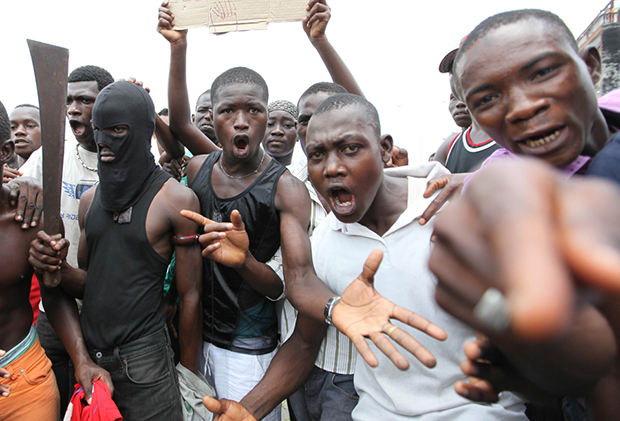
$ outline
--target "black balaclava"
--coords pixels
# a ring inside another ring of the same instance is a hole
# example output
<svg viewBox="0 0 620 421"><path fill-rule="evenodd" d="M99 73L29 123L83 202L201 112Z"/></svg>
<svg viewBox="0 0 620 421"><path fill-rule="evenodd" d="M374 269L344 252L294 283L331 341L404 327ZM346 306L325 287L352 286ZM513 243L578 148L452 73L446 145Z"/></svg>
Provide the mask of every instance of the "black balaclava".
<svg viewBox="0 0 620 421"><path fill-rule="evenodd" d="M155 111L153 102L145 89L129 82L119 81L105 87L98 95L92 111L92 123L95 129L94 135L98 150L98 168L100 197L103 208L108 211L120 213L134 205L140 197L145 183L156 166L151 150L151 139L155 126ZM106 163L101 161L100 144L104 145L113 151L115 158L113 162ZM130 128L125 135L115 136L104 130L119 125L126 125Z"/></svg>

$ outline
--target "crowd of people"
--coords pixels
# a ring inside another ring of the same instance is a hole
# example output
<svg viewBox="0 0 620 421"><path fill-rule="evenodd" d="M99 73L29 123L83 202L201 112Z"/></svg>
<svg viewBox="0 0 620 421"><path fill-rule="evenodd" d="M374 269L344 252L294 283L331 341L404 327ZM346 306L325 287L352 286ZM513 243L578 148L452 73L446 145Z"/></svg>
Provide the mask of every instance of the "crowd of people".
<svg viewBox="0 0 620 421"><path fill-rule="evenodd" d="M42 231L43 159L39 107L21 104L8 114L0 102L1 225L4 241L0 254L4 267L0 282L0 418L7 421L88 420L281 420L284 400L294 421L352 420L616 420L620 411L620 189L619 95L615 91L598 101L595 86L601 77L601 57L595 46L579 50L572 34L558 15L533 8L496 14L479 23L438 65L451 87L449 111L462 131L448 136L428 162L412 162L391 136L382 133L378 110L366 99L356 80L325 34L332 13L325 0L310 0L302 27L333 79L312 84L296 102L270 99L268 86L259 73L242 66L224 71L199 97L192 111L186 80L187 30L178 30L166 0L159 9L157 30L170 44L168 105L158 112L147 90L136 79L116 80L102 66L81 66L68 74L67 116L74 139L65 140L60 203L64 232ZM44 273L60 273L61 284L51 288L42 281Z"/></svg>

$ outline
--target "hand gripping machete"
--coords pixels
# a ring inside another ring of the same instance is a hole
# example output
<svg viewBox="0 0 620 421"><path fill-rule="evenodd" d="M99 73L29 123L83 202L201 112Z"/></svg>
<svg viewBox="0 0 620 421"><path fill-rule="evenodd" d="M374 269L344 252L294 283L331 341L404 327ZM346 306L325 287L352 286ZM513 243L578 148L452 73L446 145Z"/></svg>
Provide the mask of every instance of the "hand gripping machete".
<svg viewBox="0 0 620 421"><path fill-rule="evenodd" d="M64 232L64 227L60 215L61 184L64 152L64 143L68 66L68 49L55 46L31 40L27 40L33 64L37 86L41 121L41 134L43 161L43 196L44 230L51 235ZM44 271L44 284L48 287L57 287L61 281L60 271L51 273Z"/></svg>

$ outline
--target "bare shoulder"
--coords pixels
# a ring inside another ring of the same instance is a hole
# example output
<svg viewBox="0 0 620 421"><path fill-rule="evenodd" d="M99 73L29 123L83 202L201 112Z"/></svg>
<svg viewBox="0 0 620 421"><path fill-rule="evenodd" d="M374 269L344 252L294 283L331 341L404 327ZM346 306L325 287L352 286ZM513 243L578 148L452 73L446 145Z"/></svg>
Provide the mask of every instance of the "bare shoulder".
<svg viewBox="0 0 620 421"><path fill-rule="evenodd" d="M157 194L159 200L163 200L178 213L181 210L186 209L195 211L199 211L199 202L195 193L189 188L173 179L168 179Z"/></svg>
<svg viewBox="0 0 620 421"><path fill-rule="evenodd" d="M187 165L186 170L188 181L190 185L195 177L202 166L204 162L209 155L196 155L190 159Z"/></svg>
<svg viewBox="0 0 620 421"><path fill-rule="evenodd" d="M296 210L300 208L310 209L310 197L306 186L298 179L287 170L282 175L278 181L276 195L276 209L279 211L287 211Z"/></svg>

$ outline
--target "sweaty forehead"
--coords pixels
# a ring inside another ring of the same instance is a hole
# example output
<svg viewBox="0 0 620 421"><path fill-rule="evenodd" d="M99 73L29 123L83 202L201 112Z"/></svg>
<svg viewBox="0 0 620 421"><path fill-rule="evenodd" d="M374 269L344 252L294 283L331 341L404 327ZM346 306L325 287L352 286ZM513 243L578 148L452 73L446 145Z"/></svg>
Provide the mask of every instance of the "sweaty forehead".
<svg viewBox="0 0 620 421"><path fill-rule="evenodd" d="M30 119L39 122L40 120L40 116L39 112L36 108L30 107L20 107L13 110L10 115L10 120L13 121Z"/></svg>
<svg viewBox="0 0 620 421"><path fill-rule="evenodd" d="M222 103L233 103L237 104L242 103L263 103L266 109L266 104L265 93L262 88L254 84L248 83L235 83L224 86L218 89L216 96L212 98L214 105L218 105Z"/></svg>
<svg viewBox="0 0 620 421"><path fill-rule="evenodd" d="M326 111L312 117L309 124L306 143L308 148L310 144L316 145L321 144L326 144L330 142L334 142L343 137L351 135L358 137L360 136L370 138L376 137L374 127L367 121L361 108L354 105Z"/></svg>
<svg viewBox="0 0 620 421"><path fill-rule="evenodd" d="M454 74L456 87L463 93L473 83L479 84L484 83L487 77L509 75L517 69L542 54L552 53L557 54L576 54L567 37L553 25L537 19L529 18L492 29L472 43L468 49L462 52L455 63Z"/></svg>
<svg viewBox="0 0 620 421"><path fill-rule="evenodd" d="M99 92L98 85L96 81L84 81L80 82L71 82L67 84L67 96L79 96L84 95L93 96L97 96Z"/></svg>

